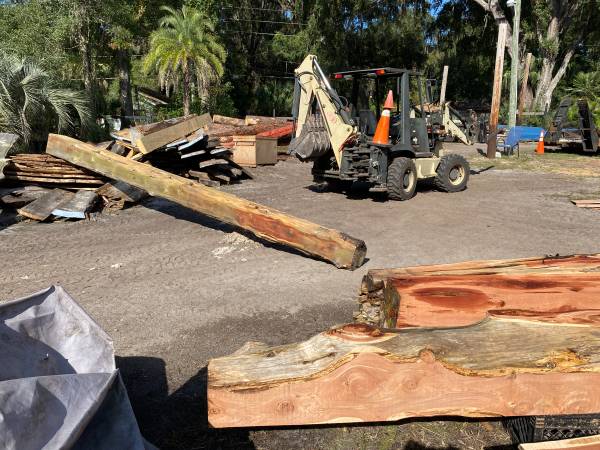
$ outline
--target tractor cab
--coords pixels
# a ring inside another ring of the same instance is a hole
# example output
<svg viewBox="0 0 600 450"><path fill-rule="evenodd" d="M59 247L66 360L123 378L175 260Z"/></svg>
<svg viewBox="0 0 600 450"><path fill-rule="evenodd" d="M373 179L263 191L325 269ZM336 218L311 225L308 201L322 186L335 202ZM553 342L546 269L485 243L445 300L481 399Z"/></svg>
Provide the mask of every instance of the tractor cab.
<svg viewBox="0 0 600 450"><path fill-rule="evenodd" d="M373 136L382 111L382 105L389 90L393 91L394 99L394 108L391 112L390 143L395 146L403 147L407 150L411 148L417 153L427 153L433 150L435 142L422 114L424 110L424 101L428 93L424 87L425 80L421 73L412 70L385 67L371 69L353 70L337 72L332 75L337 90L359 131L366 136Z"/></svg>

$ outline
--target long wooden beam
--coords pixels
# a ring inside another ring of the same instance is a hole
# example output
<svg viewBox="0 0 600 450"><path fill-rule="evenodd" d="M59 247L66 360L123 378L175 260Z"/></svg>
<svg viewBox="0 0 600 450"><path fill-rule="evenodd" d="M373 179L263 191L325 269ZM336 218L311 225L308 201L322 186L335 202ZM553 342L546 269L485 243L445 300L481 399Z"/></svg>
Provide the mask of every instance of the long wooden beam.
<svg viewBox="0 0 600 450"><path fill-rule="evenodd" d="M600 411L600 325L597 314L580 311L578 317L561 318L559 313L547 318L526 317L491 317L469 327L389 330L356 324L335 328L300 343L273 347L258 343L249 343L232 355L211 360L208 366L208 405L209 423L214 427L244 427L394 421L405 418L455 415L469 417L484 417L596 413Z"/></svg>
<svg viewBox="0 0 600 450"><path fill-rule="evenodd" d="M339 268L354 269L362 265L366 254L366 246L364 242L336 230L326 228L303 219L297 218L276 210L200 184L166 172L145 164L134 161L66 136L51 134L48 141L47 153L96 172L115 180L122 181L146 191L151 195L162 197L226 223L245 229L266 240L288 246L310 255L329 261Z"/></svg>
<svg viewBox="0 0 600 450"><path fill-rule="evenodd" d="M467 325L484 318L487 311L493 309L525 309L537 311L551 311L600 307L595 300L600 290L600 255L574 255L562 257L550 257L504 260L470 261L461 263L388 269L372 269L363 278L359 300L360 312L355 315L358 321L389 327L414 326L450 326Z"/></svg>

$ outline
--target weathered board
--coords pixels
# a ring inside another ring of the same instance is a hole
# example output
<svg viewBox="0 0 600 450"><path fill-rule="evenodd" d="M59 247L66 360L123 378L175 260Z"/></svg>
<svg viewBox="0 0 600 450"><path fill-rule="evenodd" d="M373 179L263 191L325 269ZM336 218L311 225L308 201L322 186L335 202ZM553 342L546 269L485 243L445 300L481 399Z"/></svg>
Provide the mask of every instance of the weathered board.
<svg viewBox="0 0 600 450"><path fill-rule="evenodd" d="M59 189L53 189L36 200L21 208L17 211L20 215L38 221L43 221L52 215L53 210L65 202L71 199L75 193Z"/></svg>
<svg viewBox="0 0 600 450"><path fill-rule="evenodd" d="M600 316L597 311L580 312L578 317L561 318L559 313L552 315L551 319L530 317L491 317L469 327L387 330L356 323L335 328L300 343L273 347L258 343L249 343L232 355L210 360L208 367L208 418L212 427L244 427L394 421L405 418L455 415L469 417L577 414L600 412Z"/></svg>
<svg viewBox="0 0 600 450"><path fill-rule="evenodd" d="M202 127L211 123L210 115L206 114L200 116L193 115L175 123L169 126L157 129L145 130L139 130L139 136L136 136L133 140L141 153L146 154L152 151L184 137L192 133Z"/></svg>
<svg viewBox="0 0 600 450"><path fill-rule="evenodd" d="M127 159L69 137L51 134L48 141L47 149L48 153L116 180L120 180L147 191L150 195L159 196L222 221L247 230L264 239L288 246L331 262L339 268L355 269L363 263L366 253L366 243L335 230L326 228L303 219L297 218L268 207L252 202L218 190L205 187L188 179L174 175L148 165Z"/></svg>
<svg viewBox="0 0 600 450"><path fill-rule="evenodd" d="M98 200L98 195L96 192L87 190L79 190L71 198L57 206L52 212L52 215L59 217L81 219L85 219L88 213Z"/></svg>
<svg viewBox="0 0 600 450"><path fill-rule="evenodd" d="M96 193L111 200L122 200L126 202L136 203L148 195L145 191L134 186L132 186L122 181L110 181L96 190Z"/></svg>

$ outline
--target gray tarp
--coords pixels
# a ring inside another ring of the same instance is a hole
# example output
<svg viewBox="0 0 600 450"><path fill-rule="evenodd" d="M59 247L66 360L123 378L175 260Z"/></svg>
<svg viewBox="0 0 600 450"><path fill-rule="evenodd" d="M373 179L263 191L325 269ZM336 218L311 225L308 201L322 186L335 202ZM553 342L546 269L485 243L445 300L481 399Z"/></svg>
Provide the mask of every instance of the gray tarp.
<svg viewBox="0 0 600 450"><path fill-rule="evenodd" d="M154 448L143 440L114 360L112 340L60 286L53 286L30 296L0 304L0 448L20 450L39 449L142 449Z"/></svg>

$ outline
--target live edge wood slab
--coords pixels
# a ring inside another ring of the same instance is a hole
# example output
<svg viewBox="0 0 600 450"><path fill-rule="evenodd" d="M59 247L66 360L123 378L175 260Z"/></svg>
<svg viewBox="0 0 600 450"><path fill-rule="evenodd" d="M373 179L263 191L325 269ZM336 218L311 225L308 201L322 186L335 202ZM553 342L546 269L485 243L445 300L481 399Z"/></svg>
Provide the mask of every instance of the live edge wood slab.
<svg viewBox="0 0 600 450"><path fill-rule="evenodd" d="M455 415L470 417L484 417L600 413L600 323L598 313L581 311L566 317L556 314L540 317L492 315L481 322L467 327L388 330L361 324L353 324L331 329L301 343L272 347L258 343L249 343L232 355L210 360L208 367L208 420L213 427L245 427L395 421L405 418Z"/></svg>
<svg viewBox="0 0 600 450"><path fill-rule="evenodd" d="M197 183L139 162L134 161L66 136L51 134L48 140L47 153L116 180L122 181L146 191L151 195L167 199L206 215L249 231L258 236L269 241L285 245L333 263L338 268L354 269L362 265L366 254L366 246L364 242L336 230L326 228L308 221L288 215L276 210Z"/></svg>
<svg viewBox="0 0 600 450"><path fill-rule="evenodd" d="M479 261L442 265L370 270L363 279L359 301L361 312L357 317L365 317L367 311L372 320L366 322L387 327L428 326L456 326L472 324L483 319L489 310L523 310L554 312L600 308L600 257L596 255L574 255L563 257L553 257L512 260ZM378 310L373 313L374 304Z"/></svg>

